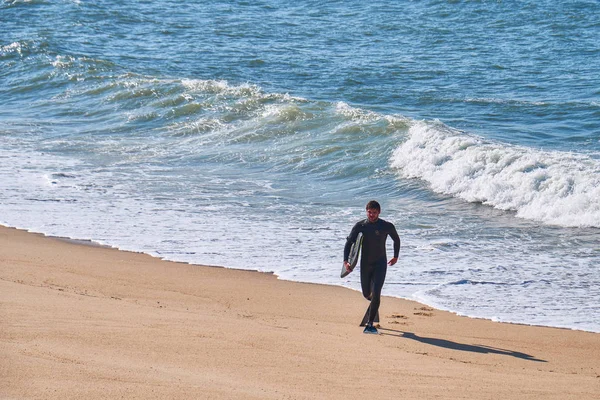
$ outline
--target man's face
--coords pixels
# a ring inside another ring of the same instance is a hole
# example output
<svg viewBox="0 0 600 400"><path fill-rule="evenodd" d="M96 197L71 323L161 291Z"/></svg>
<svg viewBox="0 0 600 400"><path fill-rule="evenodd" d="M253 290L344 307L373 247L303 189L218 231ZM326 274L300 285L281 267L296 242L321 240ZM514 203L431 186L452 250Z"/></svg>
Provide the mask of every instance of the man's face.
<svg viewBox="0 0 600 400"><path fill-rule="evenodd" d="M371 208L366 210L367 215L369 222L376 222L379 216L380 213L381 212L376 209L373 209Z"/></svg>

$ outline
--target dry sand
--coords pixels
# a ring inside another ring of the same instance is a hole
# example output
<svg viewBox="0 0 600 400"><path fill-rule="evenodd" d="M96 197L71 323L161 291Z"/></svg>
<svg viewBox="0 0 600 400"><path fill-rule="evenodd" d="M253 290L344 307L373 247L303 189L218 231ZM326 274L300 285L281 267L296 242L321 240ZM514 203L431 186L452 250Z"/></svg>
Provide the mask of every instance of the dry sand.
<svg viewBox="0 0 600 400"><path fill-rule="evenodd" d="M345 288L281 281L269 274L166 262L146 255L72 243L14 229L0 228L0 399L442 399L600 399L600 334L502 323L460 317L413 302L386 297L381 300L381 335L364 335L358 324L368 304L359 293Z"/></svg>

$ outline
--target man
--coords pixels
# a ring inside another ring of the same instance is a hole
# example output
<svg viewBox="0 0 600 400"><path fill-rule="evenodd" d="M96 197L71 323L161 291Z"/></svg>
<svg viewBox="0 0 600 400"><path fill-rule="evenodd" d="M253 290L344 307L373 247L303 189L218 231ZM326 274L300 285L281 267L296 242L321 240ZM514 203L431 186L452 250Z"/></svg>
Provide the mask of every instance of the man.
<svg viewBox="0 0 600 400"><path fill-rule="evenodd" d="M392 266L397 262L400 248L400 238L393 224L379 218L381 210L380 204L373 200L367 203L366 208L367 219L357 222L347 239L344 251L344 266L350 271L350 265L348 261L351 246L356 241L359 231L363 234L362 252L360 265L361 275L361 284L363 296L371 302L368 312L368 319L363 333L378 334L377 330L373 323L378 312L382 288L384 283L388 265ZM388 264L386 252L386 240L389 235L394 242L394 255Z"/></svg>

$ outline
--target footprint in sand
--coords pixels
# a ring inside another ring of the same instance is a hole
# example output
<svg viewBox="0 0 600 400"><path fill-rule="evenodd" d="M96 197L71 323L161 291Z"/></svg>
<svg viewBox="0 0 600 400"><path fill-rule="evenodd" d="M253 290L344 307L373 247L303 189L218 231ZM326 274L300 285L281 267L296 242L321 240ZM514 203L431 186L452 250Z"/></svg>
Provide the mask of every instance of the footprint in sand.
<svg viewBox="0 0 600 400"><path fill-rule="evenodd" d="M391 324L397 324L406 325L409 323L405 322L401 322L397 320L399 319L406 320L409 318L407 316L400 314L393 314L386 317L394 320L390 321Z"/></svg>
<svg viewBox="0 0 600 400"><path fill-rule="evenodd" d="M433 309L428 307L419 307L421 308L416 308L414 309L419 311L413 313L413 315L415 315L429 317L433 316L434 314L432 313Z"/></svg>

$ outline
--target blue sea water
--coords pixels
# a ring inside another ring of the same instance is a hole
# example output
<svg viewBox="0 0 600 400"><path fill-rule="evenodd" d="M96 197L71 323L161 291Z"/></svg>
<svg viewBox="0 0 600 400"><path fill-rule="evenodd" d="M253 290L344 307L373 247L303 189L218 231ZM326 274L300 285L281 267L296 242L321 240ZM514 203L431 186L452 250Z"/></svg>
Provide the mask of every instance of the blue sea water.
<svg viewBox="0 0 600 400"><path fill-rule="evenodd" d="M52 235L93 241L170 260L273 272L283 279L358 287L358 273L339 279L344 239L370 199L380 200L383 218L395 223L403 241L399 263L389 269L384 294L408 298L467 316L600 332L600 3L596 1L331 1L136 1L4 0L0 2L0 224Z"/></svg>

